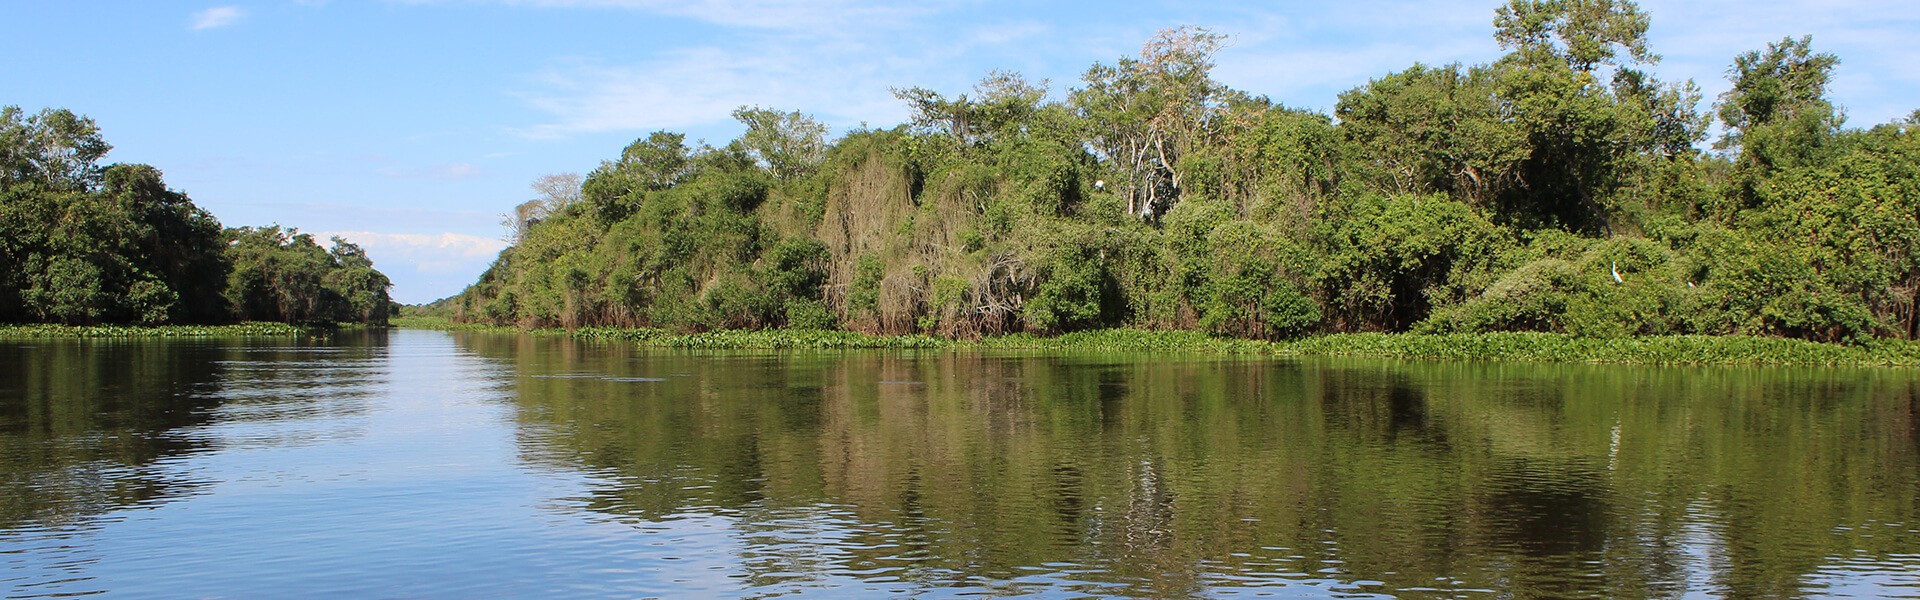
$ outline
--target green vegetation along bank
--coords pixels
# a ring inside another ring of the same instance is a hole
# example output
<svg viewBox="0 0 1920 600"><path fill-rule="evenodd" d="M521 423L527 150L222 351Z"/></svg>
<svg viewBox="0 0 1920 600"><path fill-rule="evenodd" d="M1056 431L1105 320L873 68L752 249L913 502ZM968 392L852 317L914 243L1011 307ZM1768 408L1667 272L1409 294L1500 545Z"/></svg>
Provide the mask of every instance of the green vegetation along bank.
<svg viewBox="0 0 1920 600"><path fill-rule="evenodd" d="M1825 91L1838 59L1792 37L1733 57L1730 90L1706 107L1693 81L1659 81L1645 35L1650 18L1630 1L1512 1L1493 12L1497 43L1509 53L1489 65L1412 65L1343 93L1332 115L1296 109L1217 83L1209 74L1223 37L1192 27L1161 32L1135 57L1095 66L1063 94L1013 73L992 73L967 95L901 88L913 121L890 129L858 129L829 142L825 126L802 114L749 106L735 112L747 133L722 147L688 146L683 135L656 131L586 176L549 176L535 186L547 195L509 216L516 243L448 309L458 321L527 327L642 327L682 332L789 327L958 338L1119 328L1198 330L1232 337L1272 340L1337 333L1412 332L1436 335L1380 344L1423 344L1465 334L1540 331L1608 341L1642 336L1731 335L1852 343L1920 335L1920 115L1866 129L1849 128Z"/></svg>
<svg viewBox="0 0 1920 600"><path fill-rule="evenodd" d="M876 335L840 330L773 329L759 330L719 330L690 333L651 328L522 329L498 325L459 323L436 317L396 317L393 324L399 327L496 333L568 336L581 340L624 343L656 348L817 350L850 349L931 350L981 350L1356 357L1425 360L1467 360L1668 365L1879 366L1920 367L1920 341L1878 340L1849 345L1770 337L1693 335L1596 338L1537 332L1502 332L1471 334L1367 333L1331 334L1275 341L1229 337L1189 330L1151 331L1132 329L1099 329L1046 337L1023 333L968 340L918 334Z"/></svg>
<svg viewBox="0 0 1920 600"><path fill-rule="evenodd" d="M92 120L62 109L46 109L31 115L14 106L0 108L0 323L52 323L81 326L108 325L216 324L240 321L384 323L396 307L389 297L390 283L360 247L335 237L331 249L323 248L309 235L276 226L227 229L183 194L167 188L158 169L144 164L100 164L110 148Z"/></svg>
<svg viewBox="0 0 1920 600"><path fill-rule="evenodd" d="M333 328L297 325L275 322L248 322L223 325L159 325L155 326L105 325L80 326L57 324L0 325L0 339L65 338L225 338L248 337L303 337L325 335L331 332Z"/></svg>

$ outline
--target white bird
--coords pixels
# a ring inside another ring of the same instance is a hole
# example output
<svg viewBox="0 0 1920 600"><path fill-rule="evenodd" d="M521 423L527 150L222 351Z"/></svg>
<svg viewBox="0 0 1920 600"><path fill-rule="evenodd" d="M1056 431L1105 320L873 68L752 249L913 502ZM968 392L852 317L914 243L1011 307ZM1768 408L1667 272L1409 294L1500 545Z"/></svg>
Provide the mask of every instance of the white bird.
<svg viewBox="0 0 1920 600"><path fill-rule="evenodd" d="M1097 190L1104 190L1105 183L1103 179L1094 181L1094 185Z"/></svg>
<svg viewBox="0 0 1920 600"><path fill-rule="evenodd" d="M1612 277L1616 283L1623 283L1623 279L1617 268L1617 262L1610 263L1610 270Z"/></svg>

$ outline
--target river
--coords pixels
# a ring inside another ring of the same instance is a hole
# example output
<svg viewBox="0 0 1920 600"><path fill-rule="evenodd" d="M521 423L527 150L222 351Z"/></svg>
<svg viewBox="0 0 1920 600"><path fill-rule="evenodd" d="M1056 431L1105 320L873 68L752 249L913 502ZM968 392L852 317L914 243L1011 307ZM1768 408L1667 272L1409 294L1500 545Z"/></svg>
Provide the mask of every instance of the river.
<svg viewBox="0 0 1920 600"><path fill-rule="evenodd" d="M1920 597L1920 375L1901 369L1696 368L1049 353L657 350L539 336L400 330L343 334L332 340L49 340L0 342L0 577L8 597L253 598L320 597L1345 597Z"/></svg>

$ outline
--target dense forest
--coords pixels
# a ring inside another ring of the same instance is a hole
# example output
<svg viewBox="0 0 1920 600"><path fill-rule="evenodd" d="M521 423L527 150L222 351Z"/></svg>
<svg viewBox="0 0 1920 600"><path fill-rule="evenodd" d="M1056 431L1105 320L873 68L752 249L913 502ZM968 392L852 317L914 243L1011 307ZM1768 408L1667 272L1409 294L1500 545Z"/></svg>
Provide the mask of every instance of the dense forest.
<svg viewBox="0 0 1920 600"><path fill-rule="evenodd" d="M0 323L40 322L74 324L200 324L232 321L339 322L384 323L395 306L389 296L390 283L359 247L335 237L331 250L321 247L310 235L279 227L223 229L217 220L183 194L167 188L158 169L144 164L100 164L110 149L92 120L58 108L29 115L16 106L0 108Z"/></svg>
<svg viewBox="0 0 1920 600"><path fill-rule="evenodd" d="M1788 38L1732 58L1730 90L1706 106L1694 82L1661 82L1648 69L1660 59L1645 42L1649 16L1624 0L1513 0L1495 11L1496 41L1508 53L1489 65L1413 65L1341 94L1332 115L1296 109L1217 83L1209 73L1223 37L1197 27L1162 31L1134 57L1094 66L1063 95L1014 73L994 72L963 96L916 88L895 90L914 118L894 129L858 129L829 142L826 126L801 113L746 106L735 112L747 132L724 146L689 145L683 135L656 131L584 177L550 176L535 185L544 195L508 217L515 242L455 304L462 320L528 326L650 326L686 330L783 326L967 337L1021 331L1048 333L1100 327L1193 328L1259 339L1347 331L1546 331L1588 336L1747 334L1838 341L1916 337L1920 264L1920 114L1867 129L1849 128L1825 89L1838 58L1815 50L1809 38Z"/></svg>

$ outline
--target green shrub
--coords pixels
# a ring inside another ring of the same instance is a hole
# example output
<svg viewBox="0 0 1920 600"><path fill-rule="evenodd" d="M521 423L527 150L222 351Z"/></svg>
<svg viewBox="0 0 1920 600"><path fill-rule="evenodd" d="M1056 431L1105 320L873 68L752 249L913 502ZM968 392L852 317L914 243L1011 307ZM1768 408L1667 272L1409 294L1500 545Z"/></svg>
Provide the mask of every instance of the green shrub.
<svg viewBox="0 0 1920 600"><path fill-rule="evenodd" d="M785 306L785 325L790 328L813 330L829 330L838 328L836 320L824 303L818 300L789 300Z"/></svg>
<svg viewBox="0 0 1920 600"><path fill-rule="evenodd" d="M1056 250L1041 276L1041 282L1034 296L1024 305L1024 317L1030 330L1048 332L1068 331L1096 326L1103 322L1105 304L1111 296L1112 285L1096 252L1080 247L1071 247Z"/></svg>

